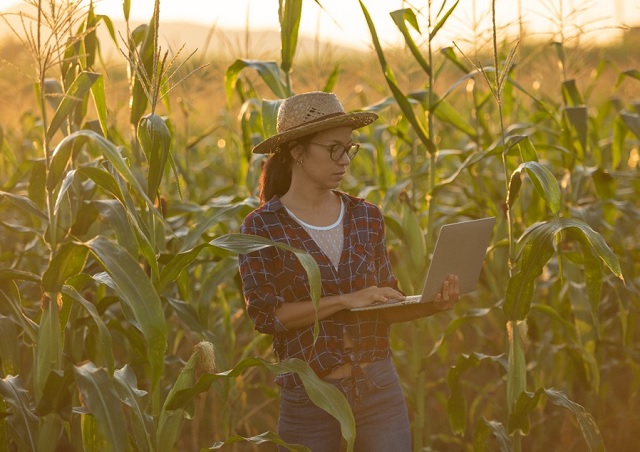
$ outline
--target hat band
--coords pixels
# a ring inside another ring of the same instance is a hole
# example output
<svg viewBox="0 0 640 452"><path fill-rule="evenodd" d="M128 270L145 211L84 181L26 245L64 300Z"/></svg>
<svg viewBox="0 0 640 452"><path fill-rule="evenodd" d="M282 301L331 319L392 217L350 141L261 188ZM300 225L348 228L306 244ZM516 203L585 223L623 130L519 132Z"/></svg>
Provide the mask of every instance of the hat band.
<svg viewBox="0 0 640 452"><path fill-rule="evenodd" d="M283 133L294 130L298 128L329 119L334 117L341 116L347 114L344 112L335 112L337 113L333 113L325 115L303 123L297 125L278 133Z"/></svg>

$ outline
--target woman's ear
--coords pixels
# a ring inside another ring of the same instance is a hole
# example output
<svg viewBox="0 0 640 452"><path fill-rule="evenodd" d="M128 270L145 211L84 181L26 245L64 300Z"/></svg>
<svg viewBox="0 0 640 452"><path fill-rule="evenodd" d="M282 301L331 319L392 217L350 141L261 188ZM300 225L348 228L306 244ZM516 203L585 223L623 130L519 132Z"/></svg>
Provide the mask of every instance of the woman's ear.
<svg viewBox="0 0 640 452"><path fill-rule="evenodd" d="M301 143L297 142L293 141L295 142L291 142L289 147L289 151L294 161L296 161L300 159L304 151L304 147Z"/></svg>

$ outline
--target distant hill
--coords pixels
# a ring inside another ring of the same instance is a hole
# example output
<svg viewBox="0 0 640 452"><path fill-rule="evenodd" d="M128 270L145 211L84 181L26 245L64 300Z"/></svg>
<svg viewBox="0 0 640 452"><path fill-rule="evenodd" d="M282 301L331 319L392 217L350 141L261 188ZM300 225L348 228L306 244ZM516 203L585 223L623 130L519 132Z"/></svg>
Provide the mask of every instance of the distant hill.
<svg viewBox="0 0 640 452"><path fill-rule="evenodd" d="M225 58L278 59L280 50L280 31L266 30L252 30L249 34L244 30L238 30L217 28L186 22L160 22L160 44L163 49L171 49L176 50L184 46L183 54L189 54L196 50L201 57L203 52L210 56ZM298 56L304 55L311 56L317 53L347 54L362 51L346 46L339 46L300 35L297 50ZM22 33L22 25L19 18L15 13L20 10L14 7L14 10L3 11L4 16L0 20L0 41L14 37L11 26ZM103 56L108 59L119 51L109 36L106 26L102 22L99 27L100 40L103 46ZM117 35L118 46L122 47L122 36L126 36L126 24L122 21L114 21ZM134 28L142 23L133 23L129 25ZM30 26L32 21L27 22Z"/></svg>

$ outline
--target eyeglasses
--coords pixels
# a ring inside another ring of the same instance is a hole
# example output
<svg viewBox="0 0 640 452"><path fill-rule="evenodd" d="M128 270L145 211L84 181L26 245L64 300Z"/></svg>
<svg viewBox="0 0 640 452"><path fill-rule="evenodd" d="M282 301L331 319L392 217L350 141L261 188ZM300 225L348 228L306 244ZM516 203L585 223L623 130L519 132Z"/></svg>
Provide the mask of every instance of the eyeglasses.
<svg viewBox="0 0 640 452"><path fill-rule="evenodd" d="M330 154L330 158L334 161L339 161L343 156L346 153L350 160L352 160L358 152L360 144L359 143L355 143L348 146L339 143L335 144L326 144L311 142L308 144L312 144L323 147L329 150Z"/></svg>

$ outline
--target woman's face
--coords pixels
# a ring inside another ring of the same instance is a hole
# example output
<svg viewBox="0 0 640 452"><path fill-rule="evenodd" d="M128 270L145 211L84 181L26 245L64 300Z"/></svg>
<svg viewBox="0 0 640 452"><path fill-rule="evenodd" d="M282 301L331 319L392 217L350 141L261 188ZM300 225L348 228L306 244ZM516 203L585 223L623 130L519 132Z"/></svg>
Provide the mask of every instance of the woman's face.
<svg viewBox="0 0 640 452"><path fill-rule="evenodd" d="M294 173L302 177L301 182L312 184L320 188L333 189L338 187L351 160L345 151L342 155L334 150L332 159L332 149L336 144L349 148L352 144L352 129L347 126L335 128L320 132L312 137L305 150L294 154Z"/></svg>

